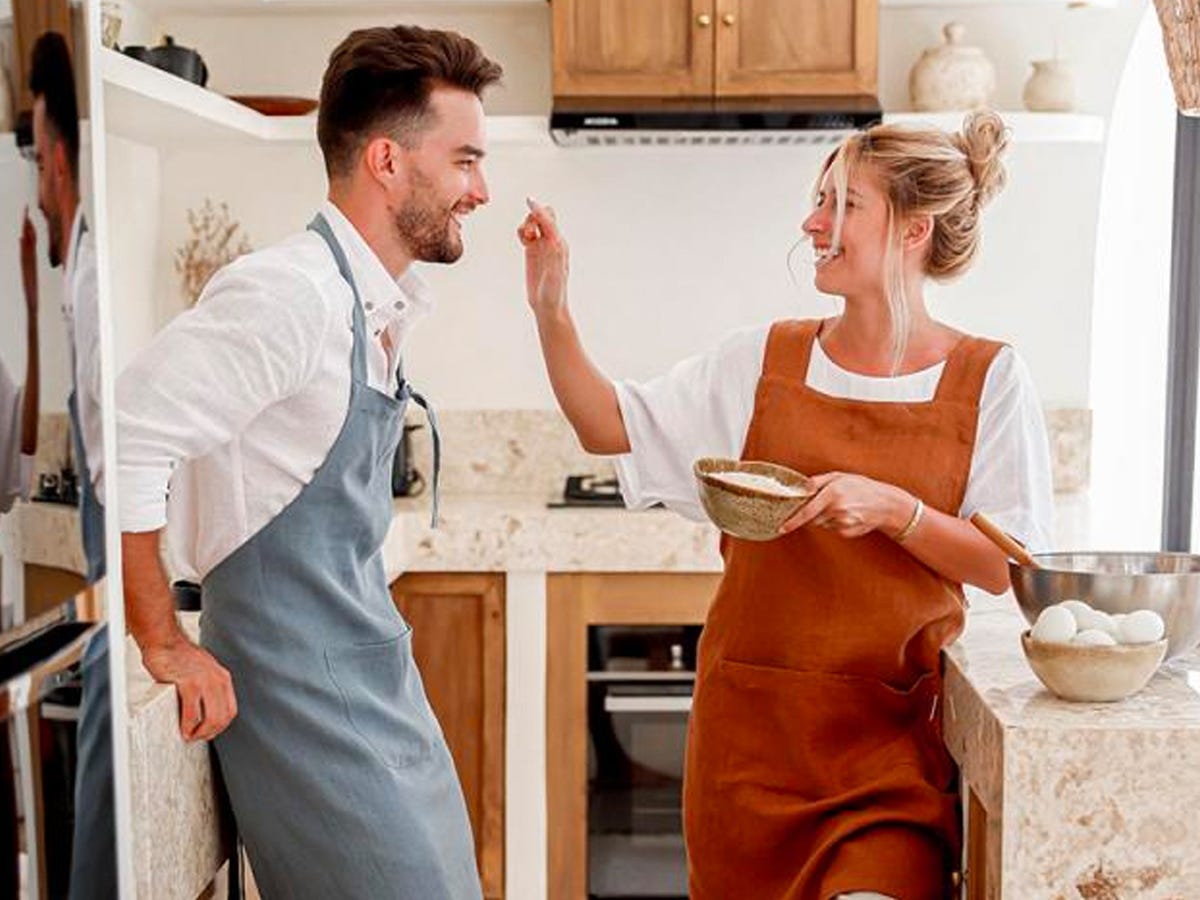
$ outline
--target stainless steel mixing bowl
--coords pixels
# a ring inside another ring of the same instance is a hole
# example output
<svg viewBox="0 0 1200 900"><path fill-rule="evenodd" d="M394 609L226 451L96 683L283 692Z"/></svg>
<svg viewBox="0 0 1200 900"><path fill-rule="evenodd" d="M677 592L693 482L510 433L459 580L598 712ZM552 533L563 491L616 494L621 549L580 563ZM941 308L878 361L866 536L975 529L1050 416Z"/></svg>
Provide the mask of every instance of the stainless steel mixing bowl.
<svg viewBox="0 0 1200 900"><path fill-rule="evenodd" d="M1050 553L1033 555L1040 568L1027 567L1010 561L1009 568L1013 590L1023 614L1032 625L1044 608L1068 599L1082 600L1097 609L1111 614L1146 609L1155 610L1165 621L1168 659L1186 654L1200 645L1200 555L1177 553L1144 552L1140 553Z"/></svg>

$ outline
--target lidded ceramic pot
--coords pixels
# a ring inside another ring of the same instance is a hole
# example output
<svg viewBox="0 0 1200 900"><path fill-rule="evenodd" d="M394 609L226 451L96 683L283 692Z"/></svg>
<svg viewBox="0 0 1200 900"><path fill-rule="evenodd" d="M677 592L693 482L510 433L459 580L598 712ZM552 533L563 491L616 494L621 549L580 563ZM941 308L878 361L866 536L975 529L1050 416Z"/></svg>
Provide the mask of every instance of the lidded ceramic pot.
<svg viewBox="0 0 1200 900"><path fill-rule="evenodd" d="M943 27L944 43L925 50L910 72L909 89L914 109L918 111L952 111L969 110L989 106L995 89L995 68L980 48L964 44L965 27L952 21Z"/></svg>

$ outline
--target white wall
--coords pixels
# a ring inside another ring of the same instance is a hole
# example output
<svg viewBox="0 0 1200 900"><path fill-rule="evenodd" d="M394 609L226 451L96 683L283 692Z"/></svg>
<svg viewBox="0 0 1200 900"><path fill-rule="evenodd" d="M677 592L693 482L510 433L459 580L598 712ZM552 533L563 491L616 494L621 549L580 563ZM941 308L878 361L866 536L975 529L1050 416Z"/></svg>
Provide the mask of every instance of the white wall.
<svg viewBox="0 0 1200 900"><path fill-rule="evenodd" d="M550 93L550 4L512 5L438 8L426 2L408 10L383 8L374 11L236 16L171 15L159 23L162 30L201 53L210 72L209 88L224 93L318 95L322 75L331 50L353 29L401 22L460 31L472 37L505 69L504 90L496 93L487 102L488 113L505 114L548 109Z"/></svg>
<svg viewBox="0 0 1200 900"><path fill-rule="evenodd" d="M811 292L806 253L796 254L802 288L793 287L785 265L821 154L808 148L560 149L545 142L493 145L487 164L494 200L467 223L467 255L457 266L424 270L441 298L436 314L419 329L408 351L409 372L441 405L451 408L523 408L552 406L522 294L521 258L513 236L527 193L556 205L573 248L573 304L597 360L615 377L648 378L683 356L708 348L728 330L782 316L827 313L835 307ZM1099 143L1015 145L1009 153L1010 185L987 213L984 249L974 270L958 283L931 291L934 310L961 327L1012 341L1028 360L1047 406L1088 406L1095 229L1103 148ZM350 28L397 18L464 30L508 66L507 87L488 102L493 112L545 110L549 102L548 11L537 5L403 14L175 16L160 24L205 54L216 89L314 93L329 50ZM161 161L162 202L157 219L120 223L130 247L154 248L156 317L179 307L172 254L185 235L186 211L208 199L227 202L257 247L304 226L325 190L319 160L312 146L168 153ZM1088 55L1080 87L1080 107L1107 112L1117 76L1108 60L1123 57L1144 0L1125 0L1114 10L1007 7L960 11L998 62L1001 106L1014 107L1030 59L1049 55L1043 41L1056 24L1067 32L1064 47ZM920 49L935 40L943 11L886 9L883 13L880 92L886 106L906 106L907 71Z"/></svg>
<svg viewBox="0 0 1200 900"><path fill-rule="evenodd" d="M1175 122L1175 106L1163 49L1161 32L1153 8L1146 9L1123 71L1112 114L1097 233L1093 358L1091 392L1094 399L1093 506L1093 546L1119 548L1157 548L1161 519Z"/></svg>
<svg viewBox="0 0 1200 900"><path fill-rule="evenodd" d="M158 153L153 148L108 134L106 145L107 191L112 211L109 216L107 243L110 257L111 287L109 311L113 321L114 347L114 373L119 372L138 350L146 344L166 319L157 312L161 294L155 289L159 232L159 212L161 200Z"/></svg>
<svg viewBox="0 0 1200 900"><path fill-rule="evenodd" d="M563 149L541 144L493 146L486 165L494 201L467 221L467 255L454 267L423 267L439 296L437 312L417 332L408 352L409 373L447 408L532 408L552 406L523 297L522 260L514 235L528 193L555 205L572 246L573 305L596 359L615 377L647 378L685 355L707 349L729 330L785 316L828 313L836 307L811 291L807 252L794 257L801 288L793 287L785 262L807 205L809 183L821 161L819 150L764 148L699 149ZM1014 146L1009 159L1011 183L988 214L984 247L976 269L959 283L933 290L934 309L963 327L1013 341L1029 361L1048 405L1087 405L1092 246L1101 150L1099 145ZM170 256L185 236L186 212L209 198L227 202L258 247L304 226L325 190L320 163L314 149L271 149L172 154L163 163L164 200L157 260L158 286L162 293L178 291Z"/></svg>

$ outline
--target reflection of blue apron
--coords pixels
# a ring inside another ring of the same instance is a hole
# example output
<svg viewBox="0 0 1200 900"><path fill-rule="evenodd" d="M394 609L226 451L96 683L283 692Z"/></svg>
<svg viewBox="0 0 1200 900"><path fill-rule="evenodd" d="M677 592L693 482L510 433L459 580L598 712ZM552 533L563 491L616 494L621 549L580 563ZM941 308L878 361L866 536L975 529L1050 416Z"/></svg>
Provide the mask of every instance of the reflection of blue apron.
<svg viewBox="0 0 1200 900"><path fill-rule="evenodd" d="M78 412L77 395L73 389L68 400L72 429L72 435L80 492L79 510L83 545L87 566L85 576L88 584L93 584L105 575L105 535L104 508L96 495L92 481L82 437L81 423Z"/></svg>
<svg viewBox="0 0 1200 900"><path fill-rule="evenodd" d="M74 339L73 334L70 338L73 388L68 400L68 406L71 419L73 448L75 457L80 495L80 521L87 568L85 575L88 584L94 583L105 575L105 536L104 509L95 493L91 478L78 408L78 389L75 359ZM77 240L81 241L87 230L86 220L82 220ZM96 303L97 297L83 298L84 302ZM76 246L75 253L77 258L80 249Z"/></svg>
<svg viewBox="0 0 1200 900"><path fill-rule="evenodd" d="M83 691L79 710L77 763L75 793L75 816L69 900L116 900L118 893L116 829L114 820L112 727L107 626L102 626L89 642L82 661Z"/></svg>
<svg viewBox="0 0 1200 900"><path fill-rule="evenodd" d="M203 581L202 643L231 673L238 704L238 717L214 741L240 833L264 900L335 898L350 900L477 900L481 895L469 820L448 748L427 700L412 656L411 633L390 597L380 552L393 514L389 475L402 424L407 391L391 396L368 386L365 323L349 266L326 220L319 215L310 227L328 243L343 277L354 288L352 378L347 414L338 437L308 485L276 517L214 568Z"/></svg>

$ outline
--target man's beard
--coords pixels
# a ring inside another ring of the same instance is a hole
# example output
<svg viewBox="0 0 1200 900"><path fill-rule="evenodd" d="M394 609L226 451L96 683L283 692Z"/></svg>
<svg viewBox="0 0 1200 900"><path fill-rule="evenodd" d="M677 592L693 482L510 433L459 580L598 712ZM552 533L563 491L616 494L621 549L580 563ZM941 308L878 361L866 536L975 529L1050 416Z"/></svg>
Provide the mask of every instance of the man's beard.
<svg viewBox="0 0 1200 900"><path fill-rule="evenodd" d="M464 252L461 237L453 226L449 210L444 210L437 201L432 182L417 171L413 171L410 182L411 191L408 200L394 215L395 226L399 237L406 244L415 260L426 262L447 264L456 262Z"/></svg>

